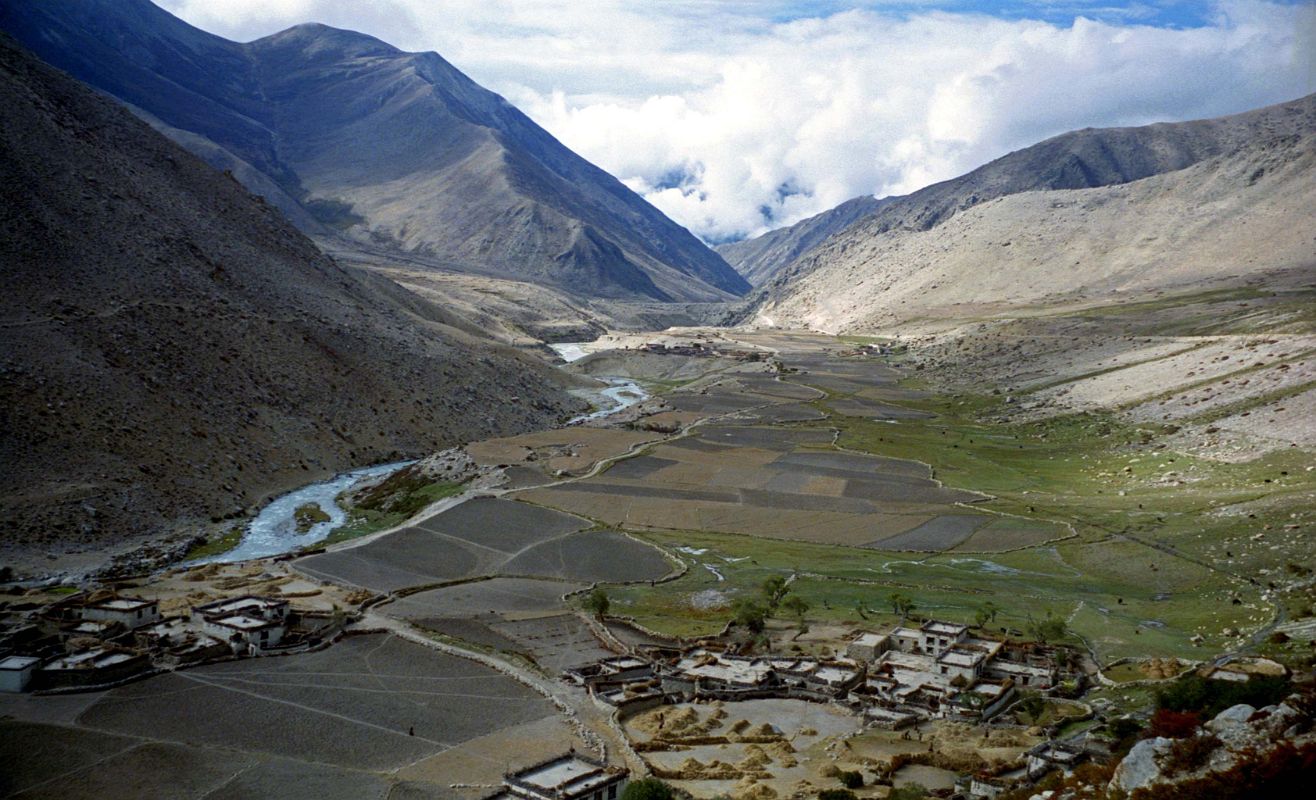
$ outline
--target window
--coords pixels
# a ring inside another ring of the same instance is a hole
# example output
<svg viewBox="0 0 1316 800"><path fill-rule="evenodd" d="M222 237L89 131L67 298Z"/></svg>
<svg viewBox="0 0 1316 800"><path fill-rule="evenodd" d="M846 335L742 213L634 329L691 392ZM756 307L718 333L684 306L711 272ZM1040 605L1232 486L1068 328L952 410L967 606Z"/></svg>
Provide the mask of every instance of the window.
<svg viewBox="0 0 1316 800"><path fill-rule="evenodd" d="M615 800L617 793L617 785L613 783L608 789L608 800Z"/></svg>

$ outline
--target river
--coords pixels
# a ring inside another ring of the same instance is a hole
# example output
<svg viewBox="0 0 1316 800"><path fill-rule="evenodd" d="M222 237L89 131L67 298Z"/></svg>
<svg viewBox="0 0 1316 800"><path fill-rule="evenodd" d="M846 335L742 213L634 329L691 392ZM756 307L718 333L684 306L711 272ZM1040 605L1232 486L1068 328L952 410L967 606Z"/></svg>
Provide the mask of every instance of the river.
<svg viewBox="0 0 1316 800"><path fill-rule="evenodd" d="M608 388L600 390L586 390L581 393L600 407L596 410L569 420L568 425L604 417L644 401L651 395L632 379L627 378L603 376L594 376L597 380L610 384ZM589 342L568 342L548 345L569 363L579 360L592 353L588 348Z"/></svg>
<svg viewBox="0 0 1316 800"><path fill-rule="evenodd" d="M239 544L232 550L189 563L200 564L215 562L226 563L261 558L282 554L319 541L327 537L331 531L347 522L347 513L337 502L338 495L363 480L390 473L412 462L396 462L347 472L327 481L311 484L279 497L267 505L249 524L247 530ZM297 508L309 503L315 503L330 517L328 521L317 523L304 533L297 533L294 515Z"/></svg>
<svg viewBox="0 0 1316 800"><path fill-rule="evenodd" d="M347 522L347 511L338 505L337 497L361 481L390 473L412 462L407 461L360 469L342 474L330 480L308 485L278 498L267 505L249 524L246 532L236 547L226 552L196 560L191 564L227 563L280 555L323 540L335 529ZM590 400L601 407L594 411L569 420L568 424L574 424L606 416L641 402L650 395L630 378L600 377L610 387L585 392ZM304 533L296 532L295 509L309 503L315 503L330 517L328 521L317 523ZM569 363L589 355L588 342L575 342L549 345Z"/></svg>

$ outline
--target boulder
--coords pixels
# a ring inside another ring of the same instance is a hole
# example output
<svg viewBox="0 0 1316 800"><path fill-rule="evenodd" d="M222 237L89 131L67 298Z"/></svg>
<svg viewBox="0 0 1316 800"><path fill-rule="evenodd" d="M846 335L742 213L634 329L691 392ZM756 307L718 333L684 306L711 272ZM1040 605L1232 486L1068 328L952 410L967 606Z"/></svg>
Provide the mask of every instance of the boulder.
<svg viewBox="0 0 1316 800"><path fill-rule="evenodd" d="M1162 737L1156 737L1138 742L1121 762L1116 769L1111 782L1111 788L1130 793L1137 789L1156 783L1162 778L1158 757L1169 750L1173 740Z"/></svg>

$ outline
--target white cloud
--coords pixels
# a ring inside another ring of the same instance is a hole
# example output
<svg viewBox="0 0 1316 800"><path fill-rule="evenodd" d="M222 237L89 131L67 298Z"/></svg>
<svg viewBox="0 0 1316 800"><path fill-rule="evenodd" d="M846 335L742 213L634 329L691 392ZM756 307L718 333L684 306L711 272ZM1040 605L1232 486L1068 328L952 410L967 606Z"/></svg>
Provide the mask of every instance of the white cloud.
<svg viewBox="0 0 1316 800"><path fill-rule="evenodd" d="M817 213L859 194L901 194L956 175L999 155L1072 128L1195 118L1235 112L1312 92L1315 7L1240 0L1218 3L1205 26L1177 29L1078 19L1061 23L939 11L885 12L871 0L861 9L802 16L787 3L616 0L564 3L535 0L379 0L367 4L329 0L157 0L195 25L232 38L247 39L310 20L368 32L406 49L438 51L481 83L505 96L574 150L613 173L679 222L713 241L751 234Z"/></svg>

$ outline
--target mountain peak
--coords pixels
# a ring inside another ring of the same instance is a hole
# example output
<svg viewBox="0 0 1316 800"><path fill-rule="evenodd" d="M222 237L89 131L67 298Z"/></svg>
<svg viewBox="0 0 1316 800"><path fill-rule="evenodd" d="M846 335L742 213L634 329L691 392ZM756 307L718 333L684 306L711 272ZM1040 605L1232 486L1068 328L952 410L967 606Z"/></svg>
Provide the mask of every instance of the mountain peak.
<svg viewBox="0 0 1316 800"><path fill-rule="evenodd" d="M398 55L404 52L383 41L363 33L329 26L321 23L311 22L300 24L251 42L249 46L255 48L296 48L307 58L325 58Z"/></svg>
<svg viewBox="0 0 1316 800"><path fill-rule="evenodd" d="M128 104L179 142L283 209L303 230L344 245L440 268L553 286L575 296L650 301L720 301L744 294L750 287L721 257L609 174L581 158L523 114L433 53L410 54L368 35L315 23L300 25L243 45L201 31L146 2L40 3L0 0L0 25L49 62ZM578 247L571 232L585 226L594 232L591 247Z"/></svg>

